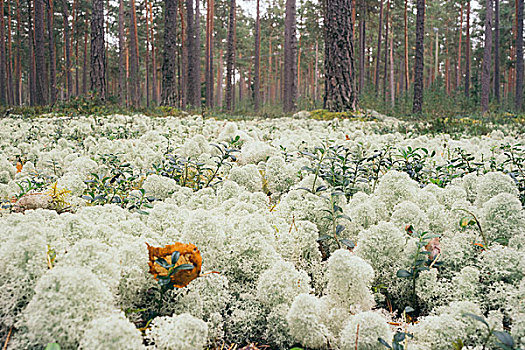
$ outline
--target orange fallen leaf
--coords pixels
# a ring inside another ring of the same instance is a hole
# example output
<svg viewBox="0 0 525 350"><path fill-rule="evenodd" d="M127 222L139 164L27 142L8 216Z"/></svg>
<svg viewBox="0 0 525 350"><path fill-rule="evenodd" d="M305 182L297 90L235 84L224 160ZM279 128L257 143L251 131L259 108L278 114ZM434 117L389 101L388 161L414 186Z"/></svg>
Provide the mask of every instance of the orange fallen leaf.
<svg viewBox="0 0 525 350"><path fill-rule="evenodd" d="M157 259L164 259L168 264L172 264L171 257L176 250L181 255L174 265L175 267L184 264L190 264L194 266L192 270L180 270L170 276L174 287L183 288L200 275L202 264L202 258L198 249L195 245L176 242L175 244L162 247L153 247L146 243L148 249L149 257L148 264L150 268L149 272L158 280L158 276L168 276L168 270L157 263L156 262Z"/></svg>
<svg viewBox="0 0 525 350"><path fill-rule="evenodd" d="M21 162L17 162L16 167L17 173L20 173L22 171L23 167L22 163Z"/></svg>

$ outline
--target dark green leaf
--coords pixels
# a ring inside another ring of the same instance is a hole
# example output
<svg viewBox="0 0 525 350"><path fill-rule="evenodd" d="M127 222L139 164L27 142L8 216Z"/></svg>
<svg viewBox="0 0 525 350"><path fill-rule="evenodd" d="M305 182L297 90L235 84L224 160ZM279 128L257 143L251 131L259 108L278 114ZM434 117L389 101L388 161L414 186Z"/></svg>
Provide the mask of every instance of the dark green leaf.
<svg viewBox="0 0 525 350"><path fill-rule="evenodd" d="M463 316L469 317L474 319L478 321L483 323L483 324L487 326L487 328L490 328L489 324L487 323L483 317L470 313L464 313Z"/></svg>
<svg viewBox="0 0 525 350"><path fill-rule="evenodd" d="M162 258L158 258L158 259L154 261L162 267L166 269L170 269L169 268L173 267L173 265L168 264L166 260Z"/></svg>
<svg viewBox="0 0 525 350"><path fill-rule="evenodd" d="M412 272L411 274L409 271L402 269L401 269L397 271L396 276L402 278L407 278L412 276Z"/></svg>
<svg viewBox="0 0 525 350"><path fill-rule="evenodd" d="M179 260L180 256L180 252L176 251L174 251L171 257L171 264L174 265L175 265L178 260Z"/></svg>
<svg viewBox="0 0 525 350"><path fill-rule="evenodd" d="M379 343L385 346L386 348L391 349L393 348L383 339L382 338L378 338Z"/></svg>
<svg viewBox="0 0 525 350"><path fill-rule="evenodd" d="M494 334L502 344L512 348L515 346L515 342L511 335L508 333L504 331L494 331Z"/></svg>

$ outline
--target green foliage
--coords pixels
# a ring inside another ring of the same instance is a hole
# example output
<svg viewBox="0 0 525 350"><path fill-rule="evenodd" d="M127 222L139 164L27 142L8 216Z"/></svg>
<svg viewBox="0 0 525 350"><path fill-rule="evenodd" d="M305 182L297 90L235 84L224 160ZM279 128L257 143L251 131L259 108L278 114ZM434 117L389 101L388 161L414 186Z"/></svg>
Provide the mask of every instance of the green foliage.
<svg viewBox="0 0 525 350"><path fill-rule="evenodd" d="M389 349L396 350L404 350L405 348L406 347L402 344L406 341L407 337L409 338L413 338L413 336L411 333L401 332L399 331L394 334L393 339L391 345L385 340L381 338L378 338L379 343L383 345L385 347Z"/></svg>
<svg viewBox="0 0 525 350"><path fill-rule="evenodd" d="M61 350L61 348L59 344L57 343L48 343L45 349L46 350Z"/></svg>
<svg viewBox="0 0 525 350"><path fill-rule="evenodd" d="M431 261L429 257L432 252L424 250L431 239L440 237L439 235L423 232L416 231L412 226L406 228L407 234L416 240L416 251L411 257L412 264L406 269L399 269L396 274L398 278L405 278L411 280L411 287L412 305L409 310L413 311L418 309L418 305L416 287L416 282L421 272L430 270L429 266L439 266L440 263L436 261L437 257Z"/></svg>
<svg viewBox="0 0 525 350"><path fill-rule="evenodd" d="M515 342L513 338L510 334L505 331L496 331L495 327L491 327L487 321L481 316L469 313L464 313L463 316L471 318L485 325L487 329L487 333L482 342L482 349L486 349L493 335L497 340L494 344L499 348L505 350L513 350L518 349Z"/></svg>

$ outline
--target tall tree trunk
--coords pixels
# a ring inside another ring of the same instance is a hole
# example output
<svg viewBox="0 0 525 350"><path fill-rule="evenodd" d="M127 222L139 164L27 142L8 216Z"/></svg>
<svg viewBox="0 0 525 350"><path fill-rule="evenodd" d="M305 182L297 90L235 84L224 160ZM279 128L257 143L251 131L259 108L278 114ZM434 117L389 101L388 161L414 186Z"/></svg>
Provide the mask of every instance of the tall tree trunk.
<svg viewBox="0 0 525 350"><path fill-rule="evenodd" d="M197 13L196 7L194 11L194 0L186 0L187 14L187 51L188 49L187 72L186 88L187 94L187 103L194 108L200 108L200 59L197 36L197 25L196 21Z"/></svg>
<svg viewBox="0 0 525 350"><path fill-rule="evenodd" d="M466 12L467 10L466 19L466 52L465 75L464 90L465 96L469 97L470 93L470 49L471 51L470 43L470 0L467 0L467 5Z"/></svg>
<svg viewBox="0 0 525 350"><path fill-rule="evenodd" d="M285 114L296 109L297 87L297 49L296 26L296 0L286 0L286 11L284 43L284 91L283 90L284 96L283 107Z"/></svg>
<svg viewBox="0 0 525 350"><path fill-rule="evenodd" d="M182 108L186 108L187 101L188 97L186 86L187 77L188 57L188 31L184 17L184 12L183 8L185 3L181 0L179 4L178 9L180 17L181 25L181 36L182 64L178 67L179 69L180 85L179 83L181 103Z"/></svg>
<svg viewBox="0 0 525 350"><path fill-rule="evenodd" d="M50 104L53 105L56 101L57 94L56 77L56 59L53 28L54 30L53 19L54 15L53 6L53 0L48 0L47 7L47 18L48 36L48 40L50 71Z"/></svg>
<svg viewBox="0 0 525 350"><path fill-rule="evenodd" d="M20 0L16 0L17 32L16 30L17 36L16 43L17 49L16 47L15 70L15 105L19 105L22 104L22 95L21 86L22 82L21 75L21 57L20 53L22 41L21 38L22 33L21 30L21 19Z"/></svg>
<svg viewBox="0 0 525 350"><path fill-rule="evenodd" d="M148 6L148 2L149 1L145 0L144 3L146 14L145 18L146 22L146 56L145 61L146 83L145 91L146 97L146 105L149 109L150 103L150 65L149 61L150 49L149 23L149 19L148 12L149 14Z"/></svg>
<svg viewBox="0 0 525 350"><path fill-rule="evenodd" d="M495 0L494 7L495 11L494 16L495 14L494 42L495 42L494 63L494 95L498 104L499 104L500 100L500 41L500 32L499 34L500 28L500 24L499 19L500 21L499 6L500 0Z"/></svg>
<svg viewBox="0 0 525 350"><path fill-rule="evenodd" d="M8 24L7 25L8 30L7 43L8 47L7 48L7 80L8 102L9 104L14 105L15 103L14 99L13 78L13 67L12 44L12 29L11 12L10 1L7 1Z"/></svg>
<svg viewBox="0 0 525 350"><path fill-rule="evenodd" d="M409 75L408 54L408 18L407 14L408 8L408 0L405 0L404 3L404 73L405 87L405 91L408 92L410 86Z"/></svg>
<svg viewBox="0 0 525 350"><path fill-rule="evenodd" d="M483 60L482 65L481 98L481 102L482 112L487 112L489 107L490 81L491 62L492 50L492 0L486 0L485 30L485 38Z"/></svg>
<svg viewBox="0 0 525 350"><path fill-rule="evenodd" d="M64 23L64 37L65 41L66 63L66 69L67 91L66 98L68 101L73 93L73 81L72 76L71 55L70 34L69 21L68 0L62 0L63 7Z"/></svg>
<svg viewBox="0 0 525 350"><path fill-rule="evenodd" d="M119 12L118 16L119 40L119 68L118 89L118 93L119 103L123 106L126 102L127 98L126 94L127 90L127 84L125 68L125 44L124 21L124 0L119 0Z"/></svg>
<svg viewBox="0 0 525 350"><path fill-rule="evenodd" d="M425 9L425 0L417 0L416 31L415 65L414 76L414 90L413 113L422 113L423 95L423 83L424 61L424 31Z"/></svg>
<svg viewBox="0 0 525 350"><path fill-rule="evenodd" d="M162 105L170 106L171 105L176 105L176 57L175 53L176 49L177 31L177 27L176 23L178 8L178 0L165 0L164 15L164 43L163 54L162 77Z"/></svg>
<svg viewBox="0 0 525 350"><path fill-rule="evenodd" d="M390 45L389 43L390 49L390 97L391 107L393 108L395 104L395 93L394 70L394 57L393 44L393 40L394 32L390 37Z"/></svg>
<svg viewBox="0 0 525 350"><path fill-rule="evenodd" d="M223 77L224 73L223 68L223 50L221 49L219 53L218 71L217 74L217 95L216 93L217 99L216 104L217 106L222 108L223 104Z"/></svg>
<svg viewBox="0 0 525 350"><path fill-rule="evenodd" d="M93 92L95 96L104 101L106 97L106 64L105 49L104 26L104 0L92 0L91 29L91 55L90 64L91 68L90 73L90 79L91 81L90 88Z"/></svg>
<svg viewBox="0 0 525 350"><path fill-rule="evenodd" d="M523 106L523 89L524 69L523 48L524 40L523 36L524 16L524 0L518 0L517 17L517 28L516 51L516 87L515 106L516 110L520 111Z"/></svg>
<svg viewBox="0 0 525 350"><path fill-rule="evenodd" d="M456 71L456 84L455 89L459 89L461 82L462 70L461 66L462 52L462 46L461 48L462 43L463 21L463 9L464 5L463 3L461 4L460 17L459 35L458 52L458 59Z"/></svg>
<svg viewBox="0 0 525 350"><path fill-rule="evenodd" d="M378 94L379 90L379 73L380 65L381 49L382 29L383 23L382 25L383 15L383 0L380 0L380 6L379 21L378 30L377 51L376 59L375 76L374 81L375 87L375 91L376 95Z"/></svg>
<svg viewBox="0 0 525 350"><path fill-rule="evenodd" d="M130 0L130 37L129 41L130 47L130 94L132 106L139 107L140 103L140 90L139 67L138 37L137 28L136 11L135 4L135 0Z"/></svg>
<svg viewBox="0 0 525 350"><path fill-rule="evenodd" d="M207 17L206 40L206 78L206 106L209 108L213 108L214 102L214 87L213 58L213 49L214 43L213 39L214 23L214 0L208 0L207 11Z"/></svg>
<svg viewBox="0 0 525 350"><path fill-rule="evenodd" d="M4 11L4 0L0 0L0 105L7 105L7 96L6 75L6 61L5 34Z"/></svg>
<svg viewBox="0 0 525 350"><path fill-rule="evenodd" d="M387 98L387 90L388 78L387 74L388 70L388 54L389 34L390 12L390 0L388 0L387 3L385 18L386 18L385 27L386 27L385 32L384 43L385 47L384 60L383 83L383 97L386 104Z"/></svg>
<svg viewBox="0 0 525 350"><path fill-rule="evenodd" d="M72 38L74 38L75 44L75 61L74 65L75 69L75 76L74 93L75 97L79 95L79 41L77 36L78 32L78 22L77 24L78 15L77 0L74 0L73 5L73 14L72 33Z"/></svg>
<svg viewBox="0 0 525 350"><path fill-rule="evenodd" d="M47 73L45 61L45 46L44 23L44 0L35 0L35 62L36 70L40 75L38 79L36 79L36 95L35 101L37 105L44 105L48 102L47 96L48 92L47 87ZM5 74L4 79L5 81Z"/></svg>
<svg viewBox="0 0 525 350"><path fill-rule="evenodd" d="M84 47L83 52L84 50L83 59L83 78L82 93L85 97L87 94L87 84L88 66L87 62L88 52L88 44L87 46L88 38L88 17L86 13L85 20L85 24L84 43Z"/></svg>
<svg viewBox="0 0 525 350"><path fill-rule="evenodd" d="M354 86L355 72L354 68L353 45L351 14L351 0L327 0L325 6L325 87L324 108L333 111L339 111L356 110L358 99Z"/></svg>
<svg viewBox="0 0 525 350"><path fill-rule="evenodd" d="M254 79L254 108L257 112L260 106L260 43L261 45L260 38L260 0L256 0L256 11L255 34L255 48Z"/></svg>
<svg viewBox="0 0 525 350"><path fill-rule="evenodd" d="M361 6L361 12L359 22L359 39L360 43L359 47L360 51L359 64L359 92L364 92L365 70L365 61L366 39L366 16L367 4L366 0L361 0L360 4ZM317 41L316 43L316 51L317 49Z"/></svg>
<svg viewBox="0 0 525 350"><path fill-rule="evenodd" d="M152 2L149 3L150 25L151 48L152 60L152 77L153 93L152 100L155 105L158 104L159 100L158 80L157 77L157 62L155 42L153 19Z"/></svg>
<svg viewBox="0 0 525 350"><path fill-rule="evenodd" d="M226 66L226 109L230 111L232 110L233 90L232 86L234 74L233 69L235 51L234 34L235 26L236 0L230 0L229 24L228 28L227 51L226 58L227 62Z"/></svg>
<svg viewBox="0 0 525 350"><path fill-rule="evenodd" d="M36 105L36 76L35 63L34 40L34 35L33 16L34 12L32 6L32 0L27 0L28 8L28 46L29 48L28 63L30 67L29 70L29 83L28 85L30 105Z"/></svg>
<svg viewBox="0 0 525 350"><path fill-rule="evenodd" d="M193 105L200 109L202 104L201 81L201 53L200 20L200 0L195 0L195 16L193 26L194 26L193 30L195 43L194 48L194 55L195 59L194 66L194 75L195 79L194 94L194 101Z"/></svg>

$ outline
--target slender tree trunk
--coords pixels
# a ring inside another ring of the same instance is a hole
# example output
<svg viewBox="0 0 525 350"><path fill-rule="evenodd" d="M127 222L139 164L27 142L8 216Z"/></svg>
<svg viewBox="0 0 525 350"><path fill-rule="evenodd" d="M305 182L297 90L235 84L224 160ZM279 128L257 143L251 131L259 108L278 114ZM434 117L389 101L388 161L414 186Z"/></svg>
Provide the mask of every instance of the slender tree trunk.
<svg viewBox="0 0 525 350"><path fill-rule="evenodd" d="M39 77L36 81L36 90L35 103L38 105L44 105L48 102L47 95L47 73L45 61L44 17L44 0L35 0L35 61L36 71L39 72ZM1 98L4 99L5 93L5 89ZM5 82L5 73L2 80ZM5 67L4 63L3 67Z"/></svg>
<svg viewBox="0 0 525 350"><path fill-rule="evenodd" d="M461 65L462 53L462 42L463 20L463 9L464 5L463 3L461 4L460 17L459 35L458 52L458 58L456 72L456 84L455 89L459 89L461 83L462 69Z"/></svg>
<svg viewBox="0 0 525 350"><path fill-rule="evenodd" d="M255 48L254 79L254 108L257 112L260 106L260 43L260 0L256 0L256 11L255 34Z"/></svg>
<svg viewBox="0 0 525 350"><path fill-rule="evenodd" d="M492 50L492 0L486 0L485 32L484 52L482 66L482 81L481 102L482 112L487 112L489 107L490 81L491 62Z"/></svg>
<svg viewBox="0 0 525 350"><path fill-rule="evenodd" d="M494 61L494 95L498 104L500 103L500 41L500 24L499 19L500 21L499 6L500 0L495 0L494 4L495 14L494 12L495 17L494 40L495 44Z"/></svg>
<svg viewBox="0 0 525 350"><path fill-rule="evenodd" d="M186 0L187 20L187 48L188 52L187 69L186 89L187 93L187 103L194 108L198 108L200 104L200 73L199 75L200 58L198 54L197 42L196 17L196 11L194 11L194 0Z"/></svg>
<svg viewBox="0 0 525 350"><path fill-rule="evenodd" d="M106 97L106 64L105 49L104 26L104 0L92 0L91 31L91 53L90 66L91 64L90 77L91 82L90 87L95 96L104 101Z"/></svg>
<svg viewBox="0 0 525 350"><path fill-rule="evenodd" d="M434 73L433 78L434 76L433 83L435 78L436 79L437 79L439 75L439 30L436 30L435 35L435 48L434 52L435 56L434 63Z"/></svg>
<svg viewBox="0 0 525 350"><path fill-rule="evenodd" d="M118 96L120 105L125 105L127 99L126 95L127 89L127 84L125 68L125 44L124 21L124 0L119 0L118 29L119 27L119 67L118 90Z"/></svg>
<svg viewBox="0 0 525 350"><path fill-rule="evenodd" d="M284 38L285 42L284 47L284 52L285 56L284 61L284 95L283 108L285 113L294 111L296 107L297 89L297 49L296 26L296 0L286 0L286 7L285 32Z"/></svg>
<svg viewBox="0 0 525 350"><path fill-rule="evenodd" d="M379 90L379 71L380 65L381 49L382 29L383 23L382 25L383 15L383 0L380 0L380 6L379 21L378 30L377 51L376 59L375 76L374 81L375 87L375 91L376 95L378 94Z"/></svg>
<svg viewBox="0 0 525 350"><path fill-rule="evenodd" d="M425 0L417 0L416 31L415 65L414 76L414 90L413 113L422 113L423 95L423 83L424 61L424 31L425 9Z"/></svg>
<svg viewBox="0 0 525 350"><path fill-rule="evenodd" d="M405 91L409 92L408 91L410 86L409 75L408 54L408 18L407 14L408 8L408 0L405 0L404 3L404 69Z"/></svg>
<svg viewBox="0 0 525 350"><path fill-rule="evenodd" d="M227 61L226 74L226 109L230 111L232 110L233 90L232 86L233 82L233 64L235 52L234 34L235 24L236 0L230 0L229 25L228 29L227 52L226 57Z"/></svg>
<svg viewBox="0 0 525 350"><path fill-rule="evenodd" d="M390 45L389 43L390 49L390 97L391 107L393 108L395 104L395 95L396 91L395 91L394 70L394 57L393 44L393 40L394 32L390 37Z"/></svg>
<svg viewBox="0 0 525 350"><path fill-rule="evenodd" d="M21 86L22 82L21 75L21 57L20 53L22 41L21 38L22 33L21 30L21 20L20 1L16 0L17 31L16 47L15 71L15 105L22 105L22 92Z"/></svg>
<svg viewBox="0 0 525 350"><path fill-rule="evenodd" d="M224 73L223 66L223 50L221 49L219 53L218 71L217 74L217 101L216 105L222 108L223 104L223 77Z"/></svg>
<svg viewBox="0 0 525 350"><path fill-rule="evenodd" d="M200 109L202 104L201 81L201 53L200 20L200 0L196 0L195 5L195 16L193 26L194 24L194 38L195 42L194 49L194 55L195 59L194 66L194 72L193 76L195 77L194 88L194 100L192 104L196 107Z"/></svg>
<svg viewBox="0 0 525 350"><path fill-rule="evenodd" d="M0 105L7 105L7 91L6 80L7 82L6 75L6 61L5 39L5 34L4 11L4 0L0 0Z"/></svg>
<svg viewBox="0 0 525 350"><path fill-rule="evenodd" d="M207 11L207 17L206 40L206 104L208 108L213 108L214 104L214 87L213 58L213 49L214 43L213 39L214 23L214 0L208 0Z"/></svg>
<svg viewBox="0 0 525 350"><path fill-rule="evenodd" d="M73 32L72 38L74 38L75 44L75 61L74 65L75 69L75 76L74 93L75 97L79 95L79 49L78 47L79 41L77 36L78 32L78 22L77 24L78 15L77 0L74 0L73 5L73 13L72 34Z"/></svg>
<svg viewBox="0 0 525 350"><path fill-rule="evenodd" d="M388 70L388 54L389 34L390 12L390 0L388 0L387 3L385 18L386 18L385 27L386 27L384 41L385 48L384 59L383 83L383 97L386 104L387 98L387 92L388 78L387 74Z"/></svg>
<svg viewBox="0 0 525 350"><path fill-rule="evenodd" d="M358 99L354 86L355 72L354 67L352 25L351 18L351 0L327 0L325 8L325 87L324 108L333 111L339 111L356 110Z"/></svg>
<svg viewBox="0 0 525 350"><path fill-rule="evenodd" d="M88 44L87 46L88 40L88 22L87 15L86 13L85 24L84 42L83 67L83 78L82 93L85 97L86 96L88 91L87 88L87 84L88 66L87 62L88 52Z"/></svg>
<svg viewBox="0 0 525 350"><path fill-rule="evenodd" d="M135 0L130 0L130 37L129 41L130 47L130 90L131 104L135 107L139 107L140 103L140 89L139 66L138 37L137 28L136 11L135 4Z"/></svg>
<svg viewBox="0 0 525 350"><path fill-rule="evenodd" d="M149 30L148 1L146 0L144 1L144 5L146 12L145 20L146 22L146 31L146 56L145 61L146 83L145 92L146 96L146 105L149 109L150 105L150 56L149 58L150 52L150 41Z"/></svg>
<svg viewBox="0 0 525 350"><path fill-rule="evenodd" d="M8 102L9 104L14 105L15 103L14 99L13 78L13 67L12 44L12 29L11 12L10 1L7 1L8 24L7 25L8 30L7 43L8 47L7 48L7 80Z"/></svg>
<svg viewBox="0 0 525 350"><path fill-rule="evenodd" d="M152 2L149 3L150 25L151 48L152 60L152 74L153 94L152 99L154 104L157 105L159 101L158 79L157 78L157 59L156 55L157 51L155 45L155 41L153 21L153 17Z"/></svg>
<svg viewBox="0 0 525 350"><path fill-rule="evenodd" d="M180 85L180 92L181 102L182 108L186 108L188 97L187 88L186 90L187 82L188 52L188 29L185 22L183 10L184 2L181 0L178 9L180 17L181 23L181 38L182 60L182 66L178 68L181 69L180 76L181 80Z"/></svg>
<svg viewBox="0 0 525 350"><path fill-rule="evenodd" d="M366 0L361 0L360 4L361 6L361 12L359 22L359 37L360 43L359 47L360 51L359 64L359 92L364 92L365 76L365 60L366 38L366 14L367 6ZM317 41L316 43L316 54L317 52Z"/></svg>
<svg viewBox="0 0 525 350"><path fill-rule="evenodd" d="M50 64L50 104L52 105L55 103L57 95L56 76L56 59L54 39L53 28L54 30L53 19L54 15L53 6L53 0L48 0L47 15L48 37L49 58Z"/></svg>
<svg viewBox="0 0 525 350"><path fill-rule="evenodd" d="M176 18L177 20L178 0L165 0L164 15L164 46L163 51L162 80L162 104L167 106L172 105L176 105L176 57L175 53L176 49L177 31Z"/></svg>
<svg viewBox="0 0 525 350"><path fill-rule="evenodd" d="M523 104L523 90L524 68L523 48L524 42L523 34L524 18L524 0L518 0L517 17L517 28L516 51L516 87L515 106L516 110L521 111Z"/></svg>
<svg viewBox="0 0 525 350"><path fill-rule="evenodd" d="M466 61L464 89L465 96L469 97L470 93L470 48L471 50L470 43L470 0L467 0L467 7L466 12L467 10L466 19Z"/></svg>
<svg viewBox="0 0 525 350"><path fill-rule="evenodd" d="M67 83L66 98L68 101L73 93L73 85L71 59L71 53L69 20L68 1L64 0L62 2L63 7L64 25L65 53L66 51L66 79Z"/></svg>

